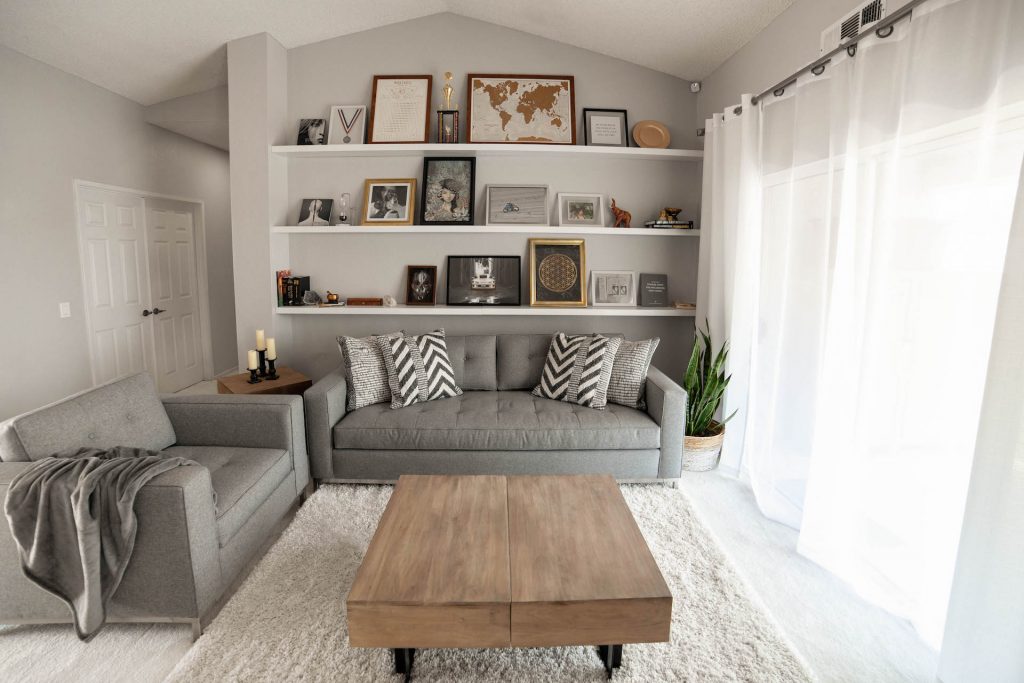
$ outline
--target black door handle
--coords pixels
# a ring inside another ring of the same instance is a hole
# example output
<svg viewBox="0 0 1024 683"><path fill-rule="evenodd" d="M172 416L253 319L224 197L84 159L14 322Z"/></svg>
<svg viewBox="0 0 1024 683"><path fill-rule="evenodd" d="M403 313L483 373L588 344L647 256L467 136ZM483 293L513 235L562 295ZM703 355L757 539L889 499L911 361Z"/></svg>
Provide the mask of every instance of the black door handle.
<svg viewBox="0 0 1024 683"><path fill-rule="evenodd" d="M143 317L147 317L151 315L156 315L167 311L164 309L155 308L151 310L145 309L142 312Z"/></svg>
<svg viewBox="0 0 1024 683"><path fill-rule="evenodd" d="M147 317L153 314L153 312L147 309L145 309L141 312L143 317Z"/></svg>
<svg viewBox="0 0 1024 683"><path fill-rule="evenodd" d="M153 314L156 315L166 311L167 310L156 308L155 307L152 311Z"/></svg>

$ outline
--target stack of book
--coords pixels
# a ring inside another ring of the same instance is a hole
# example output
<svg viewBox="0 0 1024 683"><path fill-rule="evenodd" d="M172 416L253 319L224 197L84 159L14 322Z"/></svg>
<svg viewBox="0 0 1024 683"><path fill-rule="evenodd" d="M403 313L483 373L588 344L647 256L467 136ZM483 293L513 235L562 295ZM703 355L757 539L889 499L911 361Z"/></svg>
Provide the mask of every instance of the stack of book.
<svg viewBox="0 0 1024 683"><path fill-rule="evenodd" d="M693 229L694 225L693 221L665 220L657 220L653 221L647 221L644 225L648 228L659 228L689 229Z"/></svg>
<svg viewBox="0 0 1024 683"><path fill-rule="evenodd" d="M303 296L310 288L310 276L293 276L290 270L281 270L276 272L277 294L277 302L278 306L299 306L303 305Z"/></svg>

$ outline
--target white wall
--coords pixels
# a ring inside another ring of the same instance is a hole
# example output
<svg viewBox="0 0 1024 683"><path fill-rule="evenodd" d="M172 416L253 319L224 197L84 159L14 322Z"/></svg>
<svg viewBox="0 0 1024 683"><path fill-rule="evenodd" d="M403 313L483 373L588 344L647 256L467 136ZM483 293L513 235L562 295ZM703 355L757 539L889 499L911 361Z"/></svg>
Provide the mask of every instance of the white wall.
<svg viewBox="0 0 1024 683"><path fill-rule="evenodd" d="M142 106L0 45L0 264L6 284L0 307L0 420L91 386L75 218L73 179L79 179L204 200L215 370L222 371L235 365L234 308L228 192L228 154L145 123ZM58 302L71 302L72 318L58 318Z"/></svg>

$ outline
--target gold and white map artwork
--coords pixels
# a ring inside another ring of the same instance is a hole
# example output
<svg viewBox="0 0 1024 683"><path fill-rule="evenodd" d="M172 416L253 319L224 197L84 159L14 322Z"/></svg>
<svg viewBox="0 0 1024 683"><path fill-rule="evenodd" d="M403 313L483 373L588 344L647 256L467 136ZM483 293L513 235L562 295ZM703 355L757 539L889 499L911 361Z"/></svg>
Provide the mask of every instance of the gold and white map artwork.
<svg viewBox="0 0 1024 683"><path fill-rule="evenodd" d="M557 78L485 77L473 77L471 81L470 98L471 121L470 142L508 142L573 144L573 116L572 85L570 80Z"/></svg>

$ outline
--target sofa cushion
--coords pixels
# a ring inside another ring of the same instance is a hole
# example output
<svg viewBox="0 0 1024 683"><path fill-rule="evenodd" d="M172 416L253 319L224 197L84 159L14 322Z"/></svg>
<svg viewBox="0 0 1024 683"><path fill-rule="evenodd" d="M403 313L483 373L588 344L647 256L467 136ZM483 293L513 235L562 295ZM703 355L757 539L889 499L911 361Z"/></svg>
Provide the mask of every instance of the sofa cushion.
<svg viewBox="0 0 1024 683"><path fill-rule="evenodd" d="M400 336L376 339L387 369L389 383L392 395L391 408L398 409L416 403L448 398L460 395L462 391L455 381L454 374L448 355L444 329L440 329L433 332L415 336Z"/></svg>
<svg viewBox="0 0 1024 683"><path fill-rule="evenodd" d="M364 406L392 400L386 365L377 342L378 338L386 338L392 336L401 336L401 332L387 335L358 338L339 336L337 340L343 357L345 375L347 383L347 411L355 410Z"/></svg>
<svg viewBox="0 0 1024 683"><path fill-rule="evenodd" d="M497 390L497 370L496 335L469 335L467 336L446 336L449 357L455 374L455 383L464 390L485 391Z"/></svg>
<svg viewBox="0 0 1024 683"><path fill-rule="evenodd" d="M616 353L607 392L607 401L619 404L645 410L645 387L648 370L654 354L660 342L660 338L656 338L640 341L623 341Z"/></svg>
<svg viewBox="0 0 1024 683"><path fill-rule="evenodd" d="M647 449L660 447L660 427L644 412L614 404L603 411L535 396L528 392L510 391L506 392L468 392L448 400L420 403L393 411L385 404L368 406L347 415L333 428L335 449L444 450L574 450Z"/></svg>
<svg viewBox="0 0 1024 683"><path fill-rule="evenodd" d="M496 342L497 354L497 390L532 390L538 383L549 348L552 334L525 334L523 335L499 335Z"/></svg>
<svg viewBox="0 0 1024 683"><path fill-rule="evenodd" d="M186 446L175 446L164 450L169 456L188 458L206 467L210 473L212 485L217 497L217 528L220 546L225 546L244 524L262 505L292 470L292 459L288 451L280 449L228 447Z"/></svg>
<svg viewBox="0 0 1024 683"><path fill-rule="evenodd" d="M560 332L553 336L543 370L538 384L532 393L537 396L564 401L602 410L606 407L608 387L616 354L623 339L605 337L601 335L569 335Z"/></svg>
<svg viewBox="0 0 1024 683"><path fill-rule="evenodd" d="M123 446L159 451L174 444L176 439L172 425L157 394L152 377L145 373L138 373L86 391L14 418L7 423L5 443L16 441L29 459L38 460L63 451L81 447L104 448Z"/></svg>

